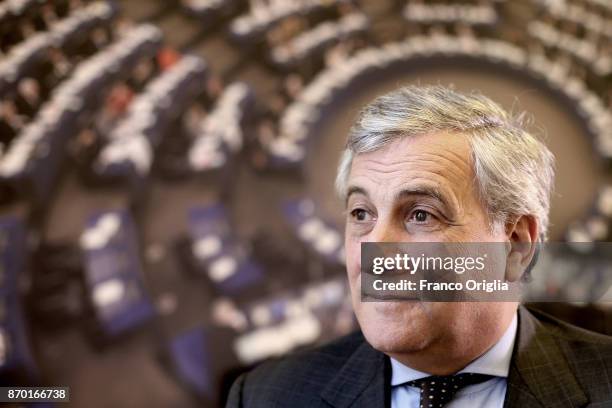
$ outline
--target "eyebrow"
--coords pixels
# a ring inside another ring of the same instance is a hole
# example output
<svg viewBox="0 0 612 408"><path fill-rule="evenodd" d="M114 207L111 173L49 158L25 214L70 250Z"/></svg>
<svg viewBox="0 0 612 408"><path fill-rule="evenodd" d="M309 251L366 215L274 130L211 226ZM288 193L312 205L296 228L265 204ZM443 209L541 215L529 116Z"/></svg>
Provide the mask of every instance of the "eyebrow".
<svg viewBox="0 0 612 408"><path fill-rule="evenodd" d="M430 186L416 186L418 187L404 189L396 193L394 200L395 202L408 197L415 196L427 196L440 201L445 207L450 208L448 200L444 196L440 189ZM347 194L345 200L345 207L348 203L348 200L352 194L361 194L368 198L369 198L368 192L364 188L357 186L350 186L347 191Z"/></svg>
<svg viewBox="0 0 612 408"><path fill-rule="evenodd" d="M406 198L412 196L425 196L430 197L436 200L441 202L445 207L450 208L449 203L440 189L432 186L419 186L412 188L404 189L398 192L395 197L394 201L398 201L401 199Z"/></svg>

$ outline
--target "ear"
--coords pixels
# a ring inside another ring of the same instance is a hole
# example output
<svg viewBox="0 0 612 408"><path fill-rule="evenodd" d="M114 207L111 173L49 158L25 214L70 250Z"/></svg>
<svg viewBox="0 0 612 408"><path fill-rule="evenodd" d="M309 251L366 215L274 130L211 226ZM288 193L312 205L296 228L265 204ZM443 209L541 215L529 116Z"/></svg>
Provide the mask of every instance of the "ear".
<svg viewBox="0 0 612 408"><path fill-rule="evenodd" d="M509 282L517 282L521 278L533 259L538 244L539 236L539 225L537 219L532 215L522 215L515 221L506 224L506 234L509 245L509 251L506 261L506 270L505 279Z"/></svg>

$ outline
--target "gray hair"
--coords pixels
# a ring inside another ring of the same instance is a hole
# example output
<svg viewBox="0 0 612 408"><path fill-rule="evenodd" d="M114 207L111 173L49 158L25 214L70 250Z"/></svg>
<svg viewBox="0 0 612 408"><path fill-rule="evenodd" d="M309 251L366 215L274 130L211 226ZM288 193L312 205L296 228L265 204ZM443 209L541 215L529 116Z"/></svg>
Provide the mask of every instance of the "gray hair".
<svg viewBox="0 0 612 408"><path fill-rule="evenodd" d="M349 133L348 140L340 161L336 181L336 189L341 197L346 197L347 184L354 156L360 154L378 150L400 138L443 131L458 132L468 134L479 195L493 223L504 223L523 215L532 215L537 219L540 229L540 241L546 240L549 221L550 198L554 182L554 156L545 145L525 129L525 114L513 116L487 97L477 93L463 94L442 86L406 86L377 98L362 109Z"/></svg>

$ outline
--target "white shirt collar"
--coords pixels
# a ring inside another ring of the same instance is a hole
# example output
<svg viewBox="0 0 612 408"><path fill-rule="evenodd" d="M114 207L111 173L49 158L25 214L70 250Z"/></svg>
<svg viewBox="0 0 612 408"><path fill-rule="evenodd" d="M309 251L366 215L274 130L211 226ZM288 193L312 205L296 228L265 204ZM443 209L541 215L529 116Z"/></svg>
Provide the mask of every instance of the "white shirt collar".
<svg viewBox="0 0 612 408"><path fill-rule="evenodd" d="M508 375L516 337L518 328L518 319L516 314L513 320L504 334L496 344L484 354L475 360L458 373L466 372L490 375L498 377L507 377ZM391 357L392 374L391 385L393 386L416 380L430 376L429 374L418 371L406 366Z"/></svg>

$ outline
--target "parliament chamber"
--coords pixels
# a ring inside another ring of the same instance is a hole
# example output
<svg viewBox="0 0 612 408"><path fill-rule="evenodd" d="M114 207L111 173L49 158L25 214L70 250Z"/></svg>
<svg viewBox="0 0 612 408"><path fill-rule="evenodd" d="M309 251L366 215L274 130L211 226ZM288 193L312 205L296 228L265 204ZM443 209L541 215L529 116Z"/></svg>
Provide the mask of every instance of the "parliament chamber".
<svg viewBox="0 0 612 408"><path fill-rule="evenodd" d="M0 0L0 386L70 386L72 407L171 407L222 406L234 378L264 360L324 343L357 329L345 275L343 241L344 208L333 187L339 156L358 109L378 95L404 84L445 84L464 91L479 90L512 111L527 111L534 117L529 129L542 135L557 159L557 182L552 202L550 240L589 243L612 241L612 1L601 0ZM612 335L612 302L591 303L541 303L536 306L573 324ZM546 290L577 291L608 283L612 264L591 273L571 270Z"/></svg>

